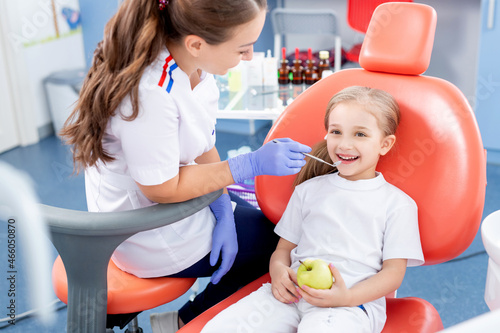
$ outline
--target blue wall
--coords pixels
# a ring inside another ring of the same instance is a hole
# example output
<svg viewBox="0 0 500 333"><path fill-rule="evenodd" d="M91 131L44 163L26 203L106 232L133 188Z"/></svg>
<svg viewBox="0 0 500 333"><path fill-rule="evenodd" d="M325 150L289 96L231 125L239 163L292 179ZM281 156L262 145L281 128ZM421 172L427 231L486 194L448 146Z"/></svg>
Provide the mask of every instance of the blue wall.
<svg viewBox="0 0 500 333"><path fill-rule="evenodd" d="M103 33L105 25L116 11L118 0L84 0L80 2L80 7L82 18L82 27L84 44L85 56L87 68L90 67L94 51L99 41L103 40Z"/></svg>
<svg viewBox="0 0 500 333"><path fill-rule="evenodd" d="M494 17L494 23L492 29L488 28L487 23L489 4L489 0L482 0L481 30L477 76L477 81L475 99L475 110L484 145L488 152L488 161L494 163L500 164L500 81L499 83L500 73L499 59L500 51L500 2L496 1Z"/></svg>

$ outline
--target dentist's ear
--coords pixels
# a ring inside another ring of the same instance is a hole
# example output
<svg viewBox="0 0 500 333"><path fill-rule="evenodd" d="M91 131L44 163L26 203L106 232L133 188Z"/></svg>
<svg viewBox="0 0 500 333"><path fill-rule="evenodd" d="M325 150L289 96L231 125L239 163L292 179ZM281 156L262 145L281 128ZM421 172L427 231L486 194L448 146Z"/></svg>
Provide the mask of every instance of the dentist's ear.
<svg viewBox="0 0 500 333"><path fill-rule="evenodd" d="M189 35L184 38L184 45L186 49L187 49L191 56L195 57L199 57L200 56L202 52L202 48L206 45L206 43L202 38L195 35Z"/></svg>

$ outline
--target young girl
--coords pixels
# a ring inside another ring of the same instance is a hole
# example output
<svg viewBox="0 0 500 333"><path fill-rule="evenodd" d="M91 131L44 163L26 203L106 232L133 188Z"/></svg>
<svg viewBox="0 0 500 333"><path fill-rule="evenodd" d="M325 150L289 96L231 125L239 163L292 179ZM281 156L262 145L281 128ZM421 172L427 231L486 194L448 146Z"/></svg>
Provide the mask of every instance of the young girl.
<svg viewBox="0 0 500 333"><path fill-rule="evenodd" d="M310 160L298 176L297 185L285 211L275 230L281 238L270 262L271 284L265 284L260 289L228 308L208 323L202 332L381 332L386 319L384 296L397 289L401 284L407 266L419 265L423 263L417 219L417 208L415 202L399 189L386 182L382 174L375 170L380 156L387 154L396 141L395 133L399 122L399 108L393 97L384 91L363 87L350 87L341 91L332 98L327 108L325 119L326 137L312 153L328 161L341 161L337 172L330 167L319 166L316 161ZM332 287L326 291L305 286L297 288L297 269L305 259L322 259L328 263L335 280Z"/></svg>
<svg viewBox="0 0 500 333"><path fill-rule="evenodd" d="M102 212L131 210L159 203L181 202L261 174L286 175L297 173L305 163L302 153L311 149L289 139L282 139L280 144L269 144L256 151L222 162L215 147L215 127L219 93L212 74L224 74L242 60L251 60L253 47L264 25L267 6L265 0L125 0L106 26L103 40L98 46L75 109L62 132L68 143L73 145L74 159L79 168L85 168L86 195L89 211ZM234 213L229 195L225 189L224 194L208 207L180 222L133 236L118 247L112 259L121 269L143 278L165 276L193 277L213 276L207 289L178 312L152 317L153 331L173 331L245 284L268 270L267 262L277 241L272 224L257 210L240 202ZM262 235L272 244L270 248L255 245ZM108 326L112 326L112 319L108 318Z"/></svg>

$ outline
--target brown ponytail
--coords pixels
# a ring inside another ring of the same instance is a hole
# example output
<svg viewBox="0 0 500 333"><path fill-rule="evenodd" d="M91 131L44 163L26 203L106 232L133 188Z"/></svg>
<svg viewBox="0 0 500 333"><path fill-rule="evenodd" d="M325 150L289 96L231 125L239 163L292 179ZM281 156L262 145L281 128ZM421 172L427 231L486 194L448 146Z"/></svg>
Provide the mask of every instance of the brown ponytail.
<svg viewBox="0 0 500 333"><path fill-rule="evenodd" d="M306 164L301 170L297 176L294 181L293 186L296 186L305 181L314 177L327 174L336 172L337 168L328 165L313 159L309 159ZM329 155L327 148L327 140L322 140L312 147L311 155L318 157L323 160L329 163L333 163Z"/></svg>
<svg viewBox="0 0 500 333"><path fill-rule="evenodd" d="M113 116L118 106L126 96L130 95L133 111L125 120L132 121L139 115L139 84L144 70L155 60L167 41L178 42L184 37L191 34L199 36L211 44L219 44L231 38L232 28L252 20L261 9L265 9L267 5L266 0L247 0L243 1L221 0L170 0L164 11L160 11L158 0L125 0L119 7L117 12L106 25L103 39L95 50L92 65L83 84L78 102L60 133L67 143L73 146L73 159L77 170L94 165L100 160L105 163L115 159L103 149L102 140L109 118Z"/></svg>

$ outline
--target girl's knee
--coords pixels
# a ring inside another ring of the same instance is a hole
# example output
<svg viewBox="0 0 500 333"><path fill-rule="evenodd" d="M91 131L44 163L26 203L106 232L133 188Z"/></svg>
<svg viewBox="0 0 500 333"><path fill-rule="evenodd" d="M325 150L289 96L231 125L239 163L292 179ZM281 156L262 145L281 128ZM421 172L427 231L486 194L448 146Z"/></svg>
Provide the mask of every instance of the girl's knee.
<svg viewBox="0 0 500 333"><path fill-rule="evenodd" d="M276 300L272 294L270 284L264 284L261 288L221 312L206 325L202 332L205 333L219 332L258 333L265 331L282 332L295 332L299 318L296 312L287 305Z"/></svg>

